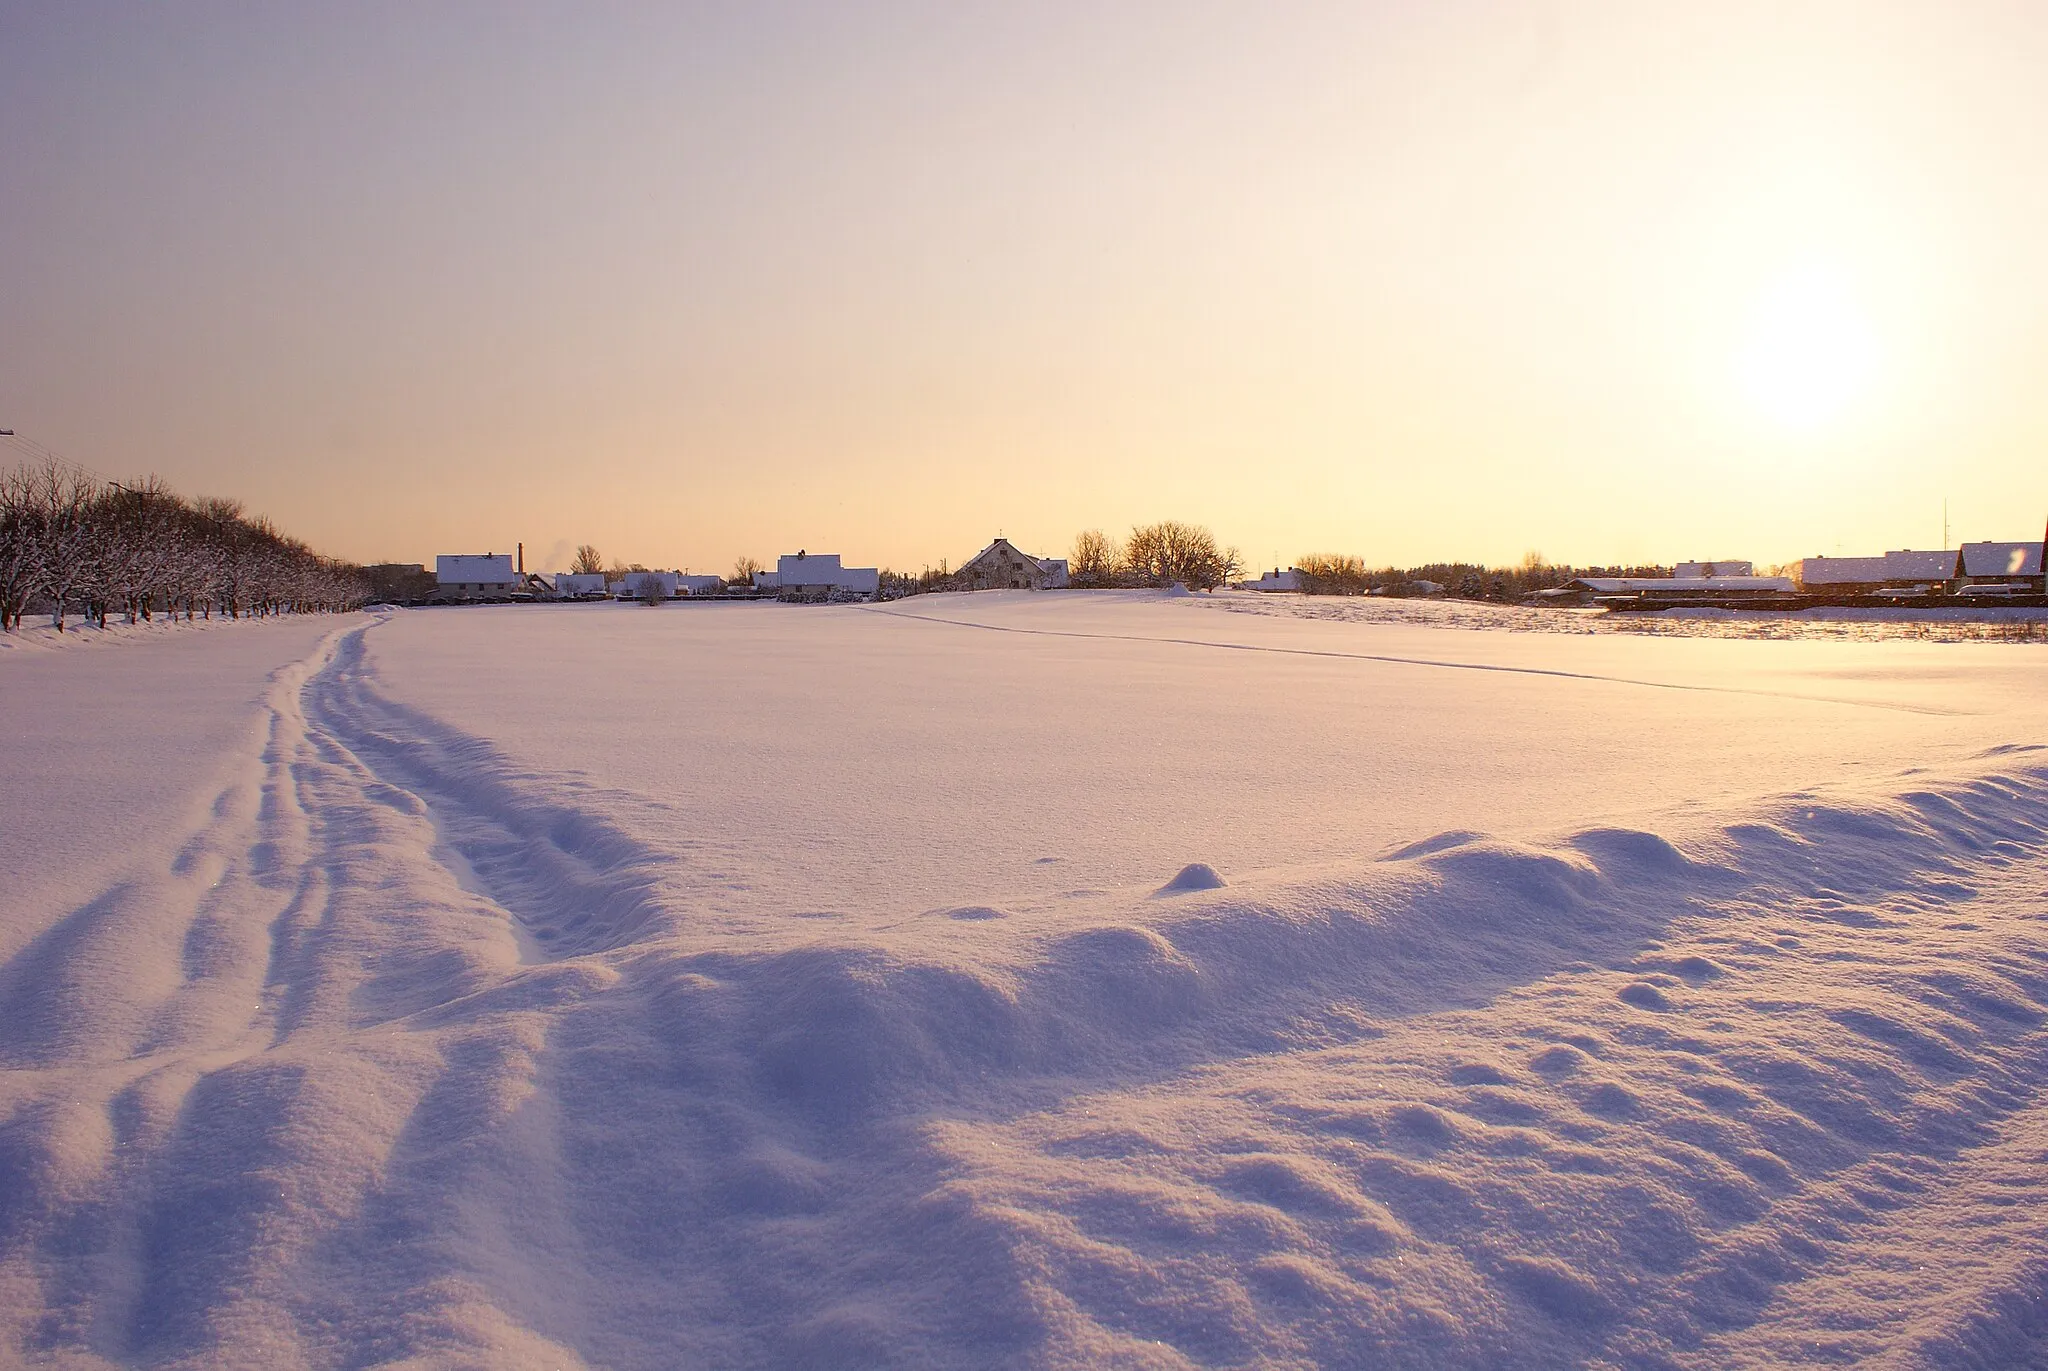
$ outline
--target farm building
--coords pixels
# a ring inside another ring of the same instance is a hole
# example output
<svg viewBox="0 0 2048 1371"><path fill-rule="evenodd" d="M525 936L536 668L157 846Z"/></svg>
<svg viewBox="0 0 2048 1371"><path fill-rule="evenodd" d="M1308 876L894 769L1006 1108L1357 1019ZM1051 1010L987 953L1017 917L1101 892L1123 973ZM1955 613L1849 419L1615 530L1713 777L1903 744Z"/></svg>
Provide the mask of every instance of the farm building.
<svg viewBox="0 0 2048 1371"><path fill-rule="evenodd" d="M1850 595L1885 591L1925 593L1928 589L1945 586L1958 577L1958 552L1952 551L1893 550L1880 557L1813 557L1800 560L1795 569L1795 578L1809 594Z"/></svg>
<svg viewBox="0 0 2048 1371"><path fill-rule="evenodd" d="M836 592L855 594L874 594L879 588L879 568L847 568L842 566L840 556L835 554L811 554L801 550L797 555L780 555L773 585L780 590L784 598L827 598ZM758 574L755 583L760 584L762 579Z"/></svg>
<svg viewBox="0 0 2048 1371"><path fill-rule="evenodd" d="M601 598L607 594L607 580L602 572L589 573L560 573L555 578L554 586L556 594L561 597L575 599Z"/></svg>
<svg viewBox="0 0 2048 1371"><path fill-rule="evenodd" d="M1991 586L2010 586L2013 592L2040 593L2043 589L2043 543L2039 540L2024 542L1989 542L1963 543L1961 550L1961 577L1966 591L1973 589L1980 593Z"/></svg>
<svg viewBox="0 0 2048 1371"><path fill-rule="evenodd" d="M1000 537L962 565L955 575L955 583L965 589L1041 589L1064 588L1069 584L1069 569L1066 559L1034 557L1022 552L1004 538Z"/></svg>
<svg viewBox="0 0 2048 1371"><path fill-rule="evenodd" d="M441 594L464 597L508 595L525 588L525 575L515 567L513 554L479 554L439 555L436 564L436 587Z"/></svg>
<svg viewBox="0 0 2048 1371"><path fill-rule="evenodd" d="M613 586L612 593L618 599L642 599L651 595L665 600L678 596L679 573L666 571L635 571L626 573Z"/></svg>

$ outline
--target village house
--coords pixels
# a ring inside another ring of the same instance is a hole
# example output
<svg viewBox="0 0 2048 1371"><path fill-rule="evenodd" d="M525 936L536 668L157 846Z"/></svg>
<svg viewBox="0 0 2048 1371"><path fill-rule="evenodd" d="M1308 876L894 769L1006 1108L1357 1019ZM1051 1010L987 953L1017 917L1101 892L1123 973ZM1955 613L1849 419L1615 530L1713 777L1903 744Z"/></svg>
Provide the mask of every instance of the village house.
<svg viewBox="0 0 2048 1371"><path fill-rule="evenodd" d="M1066 559L1033 557L1020 551L1005 538L999 537L962 565L955 574L955 584L966 590L1021 589L1035 590L1065 588L1069 585L1069 565Z"/></svg>
<svg viewBox="0 0 2048 1371"><path fill-rule="evenodd" d="M525 590L526 578L522 570L515 567L513 554L478 554L439 555L436 560L436 590L443 596L459 598L491 598L505 596Z"/></svg>
<svg viewBox="0 0 2048 1371"><path fill-rule="evenodd" d="M780 556L772 586L780 590L781 598L823 600L838 595L873 595L879 590L879 568L846 568L837 554L811 554L801 550L798 554ZM756 584L761 585L764 578L757 573Z"/></svg>
<svg viewBox="0 0 2048 1371"><path fill-rule="evenodd" d="M1294 568L1280 569L1276 567L1254 579L1241 582L1241 588L1261 592L1296 592L1302 590L1300 572Z"/></svg>

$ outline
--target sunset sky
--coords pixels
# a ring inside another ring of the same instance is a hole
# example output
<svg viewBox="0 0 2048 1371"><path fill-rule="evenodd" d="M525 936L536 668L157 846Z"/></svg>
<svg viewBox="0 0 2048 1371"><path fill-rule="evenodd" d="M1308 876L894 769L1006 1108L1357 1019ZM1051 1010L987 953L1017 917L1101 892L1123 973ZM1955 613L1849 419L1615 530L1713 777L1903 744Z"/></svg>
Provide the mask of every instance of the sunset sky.
<svg viewBox="0 0 2048 1371"><path fill-rule="evenodd" d="M2048 4L1168 3L53 5L0 0L0 423L111 476L155 471L186 493L235 495L324 551L368 561L526 546L530 567L558 568L586 540L611 556L704 572L802 547L901 569L964 559L1000 530L1032 552L1064 552L1077 530L1169 518L1207 523L1257 565L1330 550L1378 562L1787 558L1938 544L1944 498L1956 539L2038 537L2048 507Z"/></svg>

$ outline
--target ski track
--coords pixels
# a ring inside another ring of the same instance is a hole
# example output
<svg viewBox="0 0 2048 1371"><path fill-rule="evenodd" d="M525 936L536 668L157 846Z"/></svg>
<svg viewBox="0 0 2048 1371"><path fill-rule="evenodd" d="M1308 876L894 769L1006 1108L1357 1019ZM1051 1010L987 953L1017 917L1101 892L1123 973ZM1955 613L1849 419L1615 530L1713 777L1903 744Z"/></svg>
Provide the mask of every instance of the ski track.
<svg viewBox="0 0 2048 1371"><path fill-rule="evenodd" d="M2048 1032L2048 772L2023 748L1985 757L1985 773L1862 804L1793 794L1678 846L1653 833L1596 828L1542 848L1452 832L1326 877L1134 898L1122 918L1051 934L1022 966L873 940L765 952L703 944L662 883L674 862L474 738L390 699L368 652L374 625L339 631L273 681L264 733L171 861L110 886L0 966L0 1336L21 1360L71 1367L663 1366L2015 1366L2036 1355L2048 1306L2048 1115L2041 1104Z"/></svg>

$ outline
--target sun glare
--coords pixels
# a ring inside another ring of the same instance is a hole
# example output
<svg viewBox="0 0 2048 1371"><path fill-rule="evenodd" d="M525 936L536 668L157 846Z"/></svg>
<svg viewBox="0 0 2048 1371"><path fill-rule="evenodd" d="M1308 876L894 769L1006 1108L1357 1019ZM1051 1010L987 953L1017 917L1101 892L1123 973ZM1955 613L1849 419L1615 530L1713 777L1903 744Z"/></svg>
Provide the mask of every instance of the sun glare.
<svg viewBox="0 0 2048 1371"><path fill-rule="evenodd" d="M1752 306L1738 363L1742 388L1753 412L1773 424L1792 431L1812 431L1844 420L1872 387L1877 369L1877 341L1869 320L1844 275L1828 268L1807 267L1782 275L1760 292Z"/></svg>

